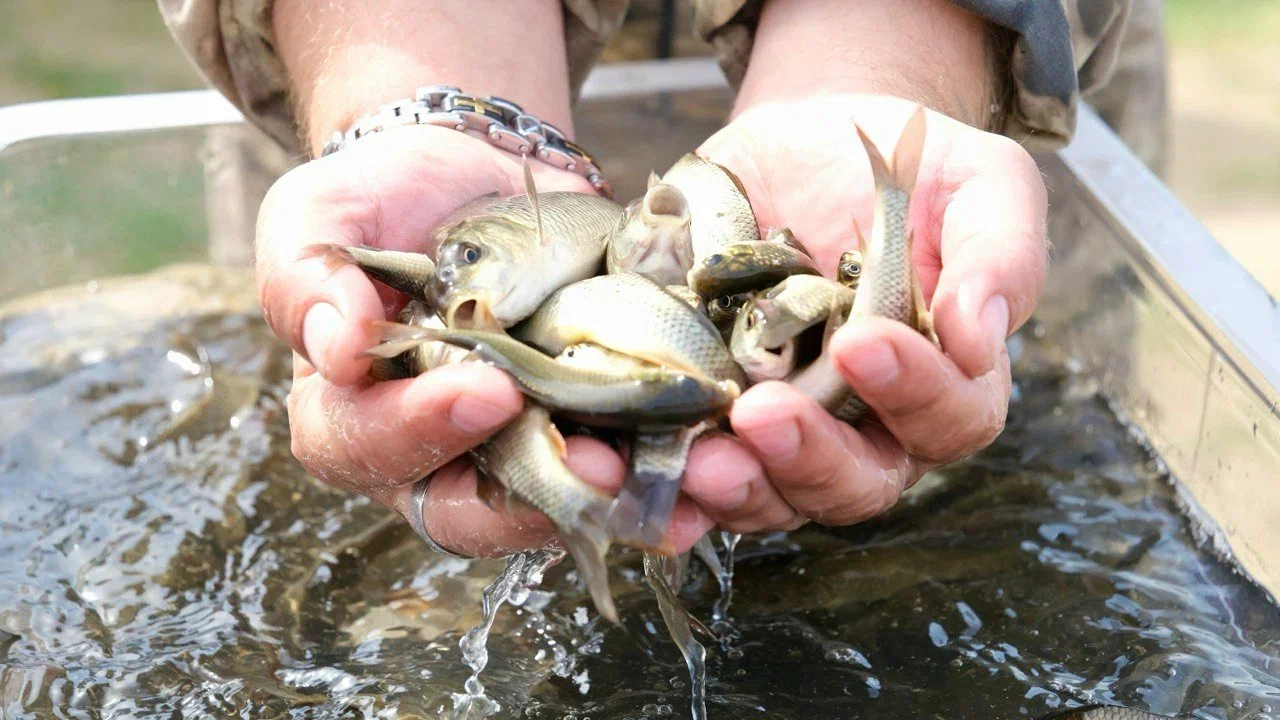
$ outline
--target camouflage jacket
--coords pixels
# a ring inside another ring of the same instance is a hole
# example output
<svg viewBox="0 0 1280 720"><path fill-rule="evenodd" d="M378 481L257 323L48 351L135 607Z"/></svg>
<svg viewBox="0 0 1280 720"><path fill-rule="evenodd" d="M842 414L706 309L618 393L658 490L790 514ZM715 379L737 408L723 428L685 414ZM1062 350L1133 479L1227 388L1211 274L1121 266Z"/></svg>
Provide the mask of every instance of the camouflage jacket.
<svg viewBox="0 0 1280 720"><path fill-rule="evenodd" d="M1079 97L1106 84L1116 64L1132 0L951 0L959 6L1015 34L1006 63L1013 94L1001 132L1020 141L1031 151L1050 151L1067 143L1073 134ZM172 34L205 79L244 113L245 117L295 156L302 153L289 100L287 73L274 48L271 20L272 0L157 0ZM693 0L695 34L712 45L719 63L731 85L737 88L748 64L756 21L764 0ZM630 0L562 0L571 86L576 95L593 64L625 19Z"/></svg>

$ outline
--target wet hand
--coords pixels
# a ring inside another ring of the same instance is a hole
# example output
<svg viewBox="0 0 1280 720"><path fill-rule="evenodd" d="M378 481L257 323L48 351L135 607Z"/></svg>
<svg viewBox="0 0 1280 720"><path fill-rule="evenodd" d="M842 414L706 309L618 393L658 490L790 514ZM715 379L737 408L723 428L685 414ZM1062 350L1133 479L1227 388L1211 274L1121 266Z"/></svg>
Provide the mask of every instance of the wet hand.
<svg viewBox="0 0 1280 720"><path fill-rule="evenodd" d="M887 510L924 472L966 457L990 444L1004 428L1011 383L1005 339L1026 321L1038 301L1046 271L1046 192L1035 161L1015 142L930 111L924 153L910 208L914 263L942 345L941 350L908 326L881 319L855 319L832 336L831 348L842 375L876 413L853 427L835 420L818 405L781 381L755 385L736 402L730 418L734 434L704 437L691 452L684 489L721 527L741 532L794 528L809 520L828 525L853 524ZM855 246L854 221L869 236L875 193L868 162L854 130L854 119L888 157L915 103L885 96L836 95L804 103L804 122L797 121L797 102L756 105L706 142L698 152L735 172L741 179L762 228L789 226L812 253L824 274L833 278L840 253Z"/></svg>
<svg viewBox="0 0 1280 720"><path fill-rule="evenodd" d="M392 250L426 252L429 234L448 214L471 199L492 191L508 194L524 191L520 160L479 140L446 128L412 127L384 132L290 171L273 186L261 209L257 231L257 274L263 315L275 333L294 349L294 380L288 404L293 453L308 471L322 481L367 495L408 517L413 482L431 475L424 508L425 528L444 548L469 556L493 556L544 544L553 534L553 526L537 512L499 513L476 498L476 476L465 453L518 414L525 401L511 380L499 370L475 363L441 367L415 378L374 384L368 377L371 360L359 355L376 341L369 332L369 321L393 318L406 298L371 280L354 265L333 271L303 249L314 243L361 244ZM583 479L614 494L622 481L623 463L606 445L586 438L569 439L569 466ZM593 191L585 179L537 163L534 170L539 189Z"/></svg>

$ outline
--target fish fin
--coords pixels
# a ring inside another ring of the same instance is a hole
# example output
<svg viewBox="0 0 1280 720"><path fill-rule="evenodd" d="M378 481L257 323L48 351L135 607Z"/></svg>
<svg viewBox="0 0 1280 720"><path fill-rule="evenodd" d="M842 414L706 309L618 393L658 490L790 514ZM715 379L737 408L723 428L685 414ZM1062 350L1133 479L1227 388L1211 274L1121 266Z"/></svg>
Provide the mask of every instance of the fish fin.
<svg viewBox="0 0 1280 720"><path fill-rule="evenodd" d="M651 170L648 177L647 188L652 188L657 185L661 183L661 179L655 171Z"/></svg>
<svg viewBox="0 0 1280 720"><path fill-rule="evenodd" d="M358 263L347 246L330 243L315 243L303 247L299 254L299 259L320 258L327 269L332 273L348 265L354 265Z"/></svg>
<svg viewBox="0 0 1280 720"><path fill-rule="evenodd" d="M940 348L940 342L936 332L932 313L926 304L922 287L918 281L917 273L913 264L910 275L910 282L912 290L914 317L914 326L919 331L936 346Z"/></svg>
<svg viewBox="0 0 1280 720"><path fill-rule="evenodd" d="M547 420L546 436L561 459L566 459L568 455L567 447L567 443L563 435L553 422Z"/></svg>
<svg viewBox="0 0 1280 720"><path fill-rule="evenodd" d="M917 105L901 133L894 151L891 169L894 185L909 193L915 186L921 161L926 131L926 116L923 106Z"/></svg>
<svg viewBox="0 0 1280 720"><path fill-rule="evenodd" d="M578 570L587 587L598 612L607 620L616 625L621 625L609 586L608 571L606 556L611 543L610 537L602 524L592 517L587 517L574 528L560 528L561 540L569 554L573 557Z"/></svg>
<svg viewBox="0 0 1280 720"><path fill-rule="evenodd" d="M430 328L425 328L388 321L373 321L371 325L378 340L374 346L362 352L361 356L370 356L384 358L393 358L426 342L440 339L440 331Z"/></svg>
<svg viewBox="0 0 1280 720"><path fill-rule="evenodd" d="M852 225L854 234L855 246L854 250L858 252L860 256L864 255L867 250L868 244L863 233L861 231L860 226L856 219L853 219Z"/></svg>
<svg viewBox="0 0 1280 720"><path fill-rule="evenodd" d="M530 200L535 220L536 227L540 243L544 245L549 244L549 239L545 232L541 214L537 188L532 175L531 166L528 160L528 155L522 156L522 165L526 192Z"/></svg>
<svg viewBox="0 0 1280 720"><path fill-rule="evenodd" d="M830 303L828 315L825 322L821 347L825 350L828 346L831 338L840 327L843 326L848 319L842 311L839 296L833 296Z"/></svg>

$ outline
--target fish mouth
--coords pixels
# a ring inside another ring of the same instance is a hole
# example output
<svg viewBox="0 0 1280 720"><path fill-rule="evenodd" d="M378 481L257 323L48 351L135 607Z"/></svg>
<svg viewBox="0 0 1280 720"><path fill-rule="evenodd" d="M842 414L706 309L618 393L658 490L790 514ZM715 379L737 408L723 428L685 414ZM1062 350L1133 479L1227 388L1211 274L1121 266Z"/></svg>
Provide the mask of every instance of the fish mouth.
<svg viewBox="0 0 1280 720"><path fill-rule="evenodd" d="M497 330L502 328L491 311L487 297L479 295L467 295L455 298L448 306L445 320L448 327L456 329L477 330Z"/></svg>
<svg viewBox="0 0 1280 720"><path fill-rule="evenodd" d="M794 340L789 340L774 348L767 348L758 346L738 360L752 384L768 381L785 379L795 367L796 344Z"/></svg>

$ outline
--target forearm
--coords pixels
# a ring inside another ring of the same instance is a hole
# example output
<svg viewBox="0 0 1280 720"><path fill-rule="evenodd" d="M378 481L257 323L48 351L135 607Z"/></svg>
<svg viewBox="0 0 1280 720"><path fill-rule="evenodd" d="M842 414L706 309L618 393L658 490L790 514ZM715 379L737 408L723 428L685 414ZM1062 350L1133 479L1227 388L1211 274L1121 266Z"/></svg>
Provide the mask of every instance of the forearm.
<svg viewBox="0 0 1280 720"><path fill-rule="evenodd" d="M345 129L356 119L390 101L411 96L416 88L429 84L453 84L474 95L496 95L518 103L537 116L572 134L569 85L564 42L562 7L559 0L469 0L465 3L442 0L385 0L373 4L357 0L275 0L274 27L279 54L289 73L294 106L304 143L316 155L332 131Z"/></svg>
<svg viewBox="0 0 1280 720"><path fill-rule="evenodd" d="M759 103L851 92L879 93L914 100L971 125L988 128L995 124L994 108L1002 106L1002 83L995 59L1000 55L992 45L992 25L944 0L768 0L762 11L747 72L739 93L734 115Z"/></svg>

